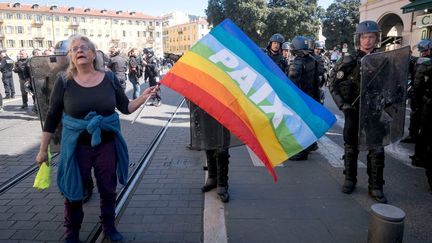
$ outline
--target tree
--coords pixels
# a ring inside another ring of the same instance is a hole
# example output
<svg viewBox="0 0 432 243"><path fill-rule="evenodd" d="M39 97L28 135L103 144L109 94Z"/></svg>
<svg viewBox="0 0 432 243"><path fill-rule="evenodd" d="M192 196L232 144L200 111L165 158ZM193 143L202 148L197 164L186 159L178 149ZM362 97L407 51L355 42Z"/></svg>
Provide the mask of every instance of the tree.
<svg viewBox="0 0 432 243"><path fill-rule="evenodd" d="M269 7L269 13L267 17L267 28L265 33L268 38L275 33L281 33L288 41L297 35L310 36L316 38L319 27L319 19L317 13L317 0L270 0L268 5Z"/></svg>
<svg viewBox="0 0 432 243"><path fill-rule="evenodd" d="M216 25L226 18L230 18L235 23L254 41L259 45L263 47L267 45L270 38L274 33L281 33L287 40L292 38L297 35L311 36L315 38L318 32L319 24L319 15L322 11L318 11L317 0L225 0L209 0L206 12L208 18L208 22L213 25Z"/></svg>
<svg viewBox="0 0 432 243"><path fill-rule="evenodd" d="M359 21L359 11L358 11L360 4L360 0L337 0L328 7L323 19L323 34L326 38L326 44L327 48L331 49L335 46L340 47L342 43L347 43L350 49L352 50L354 45L353 41L353 37L356 27Z"/></svg>

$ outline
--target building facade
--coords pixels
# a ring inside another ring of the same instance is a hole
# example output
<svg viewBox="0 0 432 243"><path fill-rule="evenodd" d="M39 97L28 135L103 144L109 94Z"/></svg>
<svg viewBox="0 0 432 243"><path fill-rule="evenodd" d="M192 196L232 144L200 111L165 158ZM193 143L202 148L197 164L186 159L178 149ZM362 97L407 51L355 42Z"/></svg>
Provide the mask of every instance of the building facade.
<svg viewBox="0 0 432 243"><path fill-rule="evenodd" d="M209 31L209 26L207 21L203 17L198 19L187 23L177 25L169 26L163 28L164 44L164 49L165 53L172 53L177 55L181 55L187 51L201 38L206 35Z"/></svg>
<svg viewBox="0 0 432 243"><path fill-rule="evenodd" d="M432 38L432 1L428 0L361 0L360 13L360 21L369 20L373 20L378 23L382 31L382 47L389 50L408 45L412 47L418 43L421 39ZM416 48L412 48L414 55L418 55Z"/></svg>
<svg viewBox="0 0 432 243"><path fill-rule="evenodd" d="M145 47L153 47L157 56L163 55L162 28L162 19L137 12L117 11L102 9L81 8L58 6L54 5L50 6L34 4L6 3L0 3L0 48L6 49L9 56L13 57L17 54L19 50L24 49L31 52L35 47L43 50L55 45L59 41L66 39L71 35L76 34L81 34L87 36L97 45L98 49L107 52L110 47L117 46L124 52L128 52L130 48L135 47L141 50Z"/></svg>

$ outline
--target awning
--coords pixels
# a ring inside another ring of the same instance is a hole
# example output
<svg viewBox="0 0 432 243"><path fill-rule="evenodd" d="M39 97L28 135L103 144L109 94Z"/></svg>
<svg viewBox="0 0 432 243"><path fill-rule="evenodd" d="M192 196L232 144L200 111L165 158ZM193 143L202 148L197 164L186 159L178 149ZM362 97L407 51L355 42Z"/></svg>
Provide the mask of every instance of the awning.
<svg viewBox="0 0 432 243"><path fill-rule="evenodd" d="M407 13L416 11L425 9L432 8L432 0L413 0L412 2L402 7L401 8L403 12L403 13Z"/></svg>

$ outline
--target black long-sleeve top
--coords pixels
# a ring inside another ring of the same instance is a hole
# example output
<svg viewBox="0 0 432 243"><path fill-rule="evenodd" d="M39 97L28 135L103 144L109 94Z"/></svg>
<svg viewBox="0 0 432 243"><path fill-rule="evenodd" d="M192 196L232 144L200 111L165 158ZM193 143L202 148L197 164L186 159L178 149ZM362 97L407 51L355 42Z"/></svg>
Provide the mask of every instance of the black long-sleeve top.
<svg viewBox="0 0 432 243"><path fill-rule="evenodd" d="M129 101L116 77L113 83L111 79L106 73L103 81L99 84L93 87L82 87L74 80L67 80L66 87L64 87L64 83L62 78L58 78L51 94L50 105L44 125L43 131L47 132L54 133L56 128L61 121L63 112L77 119L83 119L90 111L94 111L98 114L104 116L108 116L114 113L116 107L122 114L130 114L128 107Z"/></svg>

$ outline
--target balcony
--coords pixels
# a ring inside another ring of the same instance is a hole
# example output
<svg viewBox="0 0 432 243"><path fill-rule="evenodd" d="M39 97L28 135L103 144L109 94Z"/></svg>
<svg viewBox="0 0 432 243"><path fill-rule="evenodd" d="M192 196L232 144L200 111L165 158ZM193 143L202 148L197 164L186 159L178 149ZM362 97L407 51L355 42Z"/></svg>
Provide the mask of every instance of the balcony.
<svg viewBox="0 0 432 243"><path fill-rule="evenodd" d="M34 27L41 27L43 25L43 21L41 20L34 20L32 23Z"/></svg>
<svg viewBox="0 0 432 243"><path fill-rule="evenodd" d="M71 21L70 23L70 27L73 28L79 27L79 22L75 21Z"/></svg>
<svg viewBox="0 0 432 243"><path fill-rule="evenodd" d="M40 34L36 34L38 35L34 35L33 38L33 39L37 40L41 40L45 39L45 36L44 36Z"/></svg>
<svg viewBox="0 0 432 243"><path fill-rule="evenodd" d="M147 37L146 39L148 43L153 43L154 42L154 38L152 37Z"/></svg>
<svg viewBox="0 0 432 243"><path fill-rule="evenodd" d="M148 26L147 29L149 31L154 31L155 29L156 28L152 25L150 26Z"/></svg>

